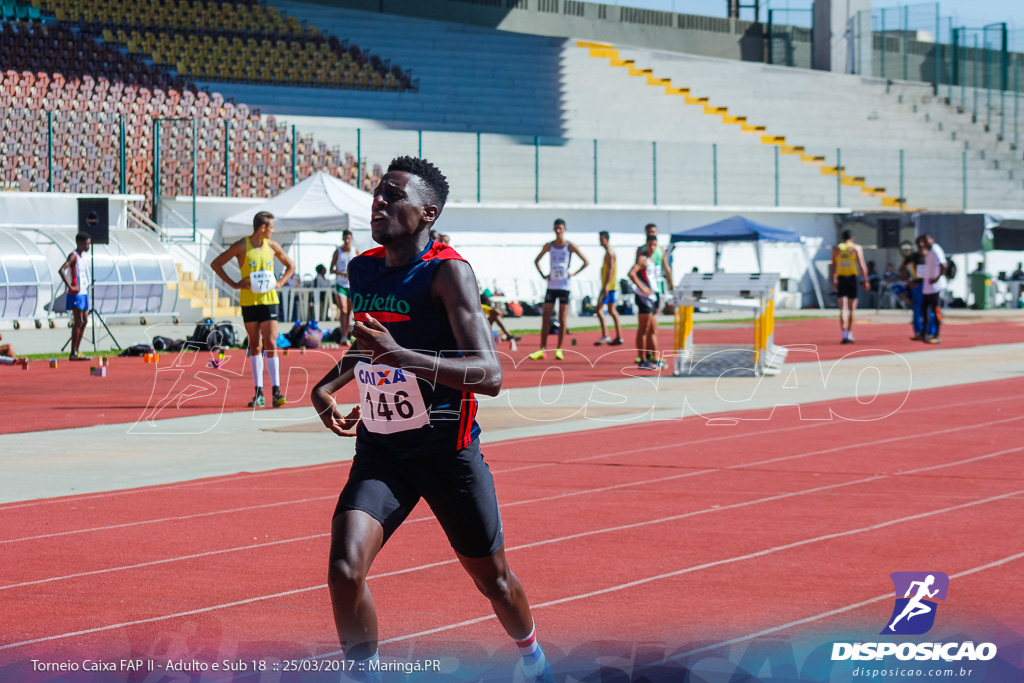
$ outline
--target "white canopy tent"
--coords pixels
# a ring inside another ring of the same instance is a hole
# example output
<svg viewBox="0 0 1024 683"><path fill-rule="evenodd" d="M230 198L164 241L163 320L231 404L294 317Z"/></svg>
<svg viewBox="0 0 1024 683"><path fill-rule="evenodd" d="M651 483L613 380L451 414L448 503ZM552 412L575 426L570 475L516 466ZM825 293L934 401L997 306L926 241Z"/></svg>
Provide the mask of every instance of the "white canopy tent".
<svg viewBox="0 0 1024 683"><path fill-rule="evenodd" d="M274 230L277 241L291 242L284 234L304 232L323 232L349 230L369 230L372 195L322 171L319 171L265 203L232 216L223 221L215 241L227 243L252 234L252 218L259 211L268 211L275 216Z"/></svg>

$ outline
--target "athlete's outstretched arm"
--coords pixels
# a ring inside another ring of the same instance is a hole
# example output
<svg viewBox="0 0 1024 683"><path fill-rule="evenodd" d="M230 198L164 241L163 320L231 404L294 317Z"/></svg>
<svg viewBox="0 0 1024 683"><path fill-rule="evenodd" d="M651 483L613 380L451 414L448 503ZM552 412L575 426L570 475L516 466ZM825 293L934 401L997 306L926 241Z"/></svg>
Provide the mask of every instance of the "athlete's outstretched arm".
<svg viewBox="0 0 1024 683"><path fill-rule="evenodd" d="M354 376L353 367L366 356L352 347L341 360L315 385L310 396L313 406L327 429L341 436L355 436L360 414L360 405L356 405L347 416L343 415L332 395L350 382Z"/></svg>
<svg viewBox="0 0 1024 683"><path fill-rule="evenodd" d="M400 347L382 323L369 316L365 321L356 322L352 329L360 350L372 354L374 361L409 370L418 375L458 390L496 396L501 388L502 372L488 324L479 303L478 287L474 273L468 263L449 259L438 267L431 286L432 299L444 308L462 357L443 357Z"/></svg>

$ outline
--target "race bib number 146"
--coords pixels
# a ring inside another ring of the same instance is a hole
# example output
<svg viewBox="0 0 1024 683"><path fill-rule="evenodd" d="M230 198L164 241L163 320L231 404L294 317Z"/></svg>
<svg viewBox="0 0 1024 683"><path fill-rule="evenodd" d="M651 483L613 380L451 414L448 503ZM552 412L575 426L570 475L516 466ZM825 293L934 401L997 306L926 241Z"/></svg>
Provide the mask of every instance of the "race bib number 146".
<svg viewBox="0 0 1024 683"><path fill-rule="evenodd" d="M370 432L383 434L387 434L419 428L429 423L429 418L416 377L411 372L385 365L359 362L354 369L359 391L363 423Z"/></svg>

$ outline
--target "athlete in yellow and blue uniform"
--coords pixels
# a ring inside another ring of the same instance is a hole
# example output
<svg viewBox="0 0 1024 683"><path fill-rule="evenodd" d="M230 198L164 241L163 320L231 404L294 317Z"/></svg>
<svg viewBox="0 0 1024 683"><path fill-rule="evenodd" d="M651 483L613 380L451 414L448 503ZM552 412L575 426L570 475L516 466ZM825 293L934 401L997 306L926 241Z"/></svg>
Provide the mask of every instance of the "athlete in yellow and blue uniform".
<svg viewBox="0 0 1024 683"><path fill-rule="evenodd" d="M255 387L255 395L248 407L261 407L265 405L263 390L263 376L264 354L272 385L274 408L287 403L280 390L280 361L276 347L280 299L277 290L294 274L295 266L279 244L270 239L274 229L274 216L268 212L259 212L254 216L252 235L236 242L214 259L210 266L218 276L233 288L240 291L240 305L249 343L248 349ZM225 273L224 266L233 258L237 259L242 278L236 282ZM274 273L275 257L285 266L285 272L279 280Z"/></svg>
<svg viewBox="0 0 1024 683"><path fill-rule="evenodd" d="M850 230L844 230L841 236L843 241L833 248L831 266L833 284L837 295L837 303L840 310L840 323L842 334L842 345L855 342L852 332L854 317L858 299L857 284L858 266L863 278L863 286L865 290L871 289L864 260L862 248L855 244Z"/></svg>

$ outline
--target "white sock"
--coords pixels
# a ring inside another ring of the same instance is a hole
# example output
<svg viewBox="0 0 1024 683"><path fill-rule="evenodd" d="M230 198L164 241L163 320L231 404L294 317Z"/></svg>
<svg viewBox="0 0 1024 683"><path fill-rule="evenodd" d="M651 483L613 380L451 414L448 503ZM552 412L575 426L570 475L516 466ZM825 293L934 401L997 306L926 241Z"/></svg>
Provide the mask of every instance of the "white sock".
<svg viewBox="0 0 1024 683"><path fill-rule="evenodd" d="M261 353L254 356L250 356L250 362L253 374L253 378L255 386L258 390L263 387L263 357Z"/></svg>
<svg viewBox="0 0 1024 683"><path fill-rule="evenodd" d="M546 661L544 653L537 642L535 624L529 635L524 639L514 641L519 649L523 659L523 668L526 673L530 675L536 675L543 669Z"/></svg>
<svg viewBox="0 0 1024 683"><path fill-rule="evenodd" d="M269 373L272 387L280 387L280 361L279 357L275 355L275 356L266 358L266 363Z"/></svg>

